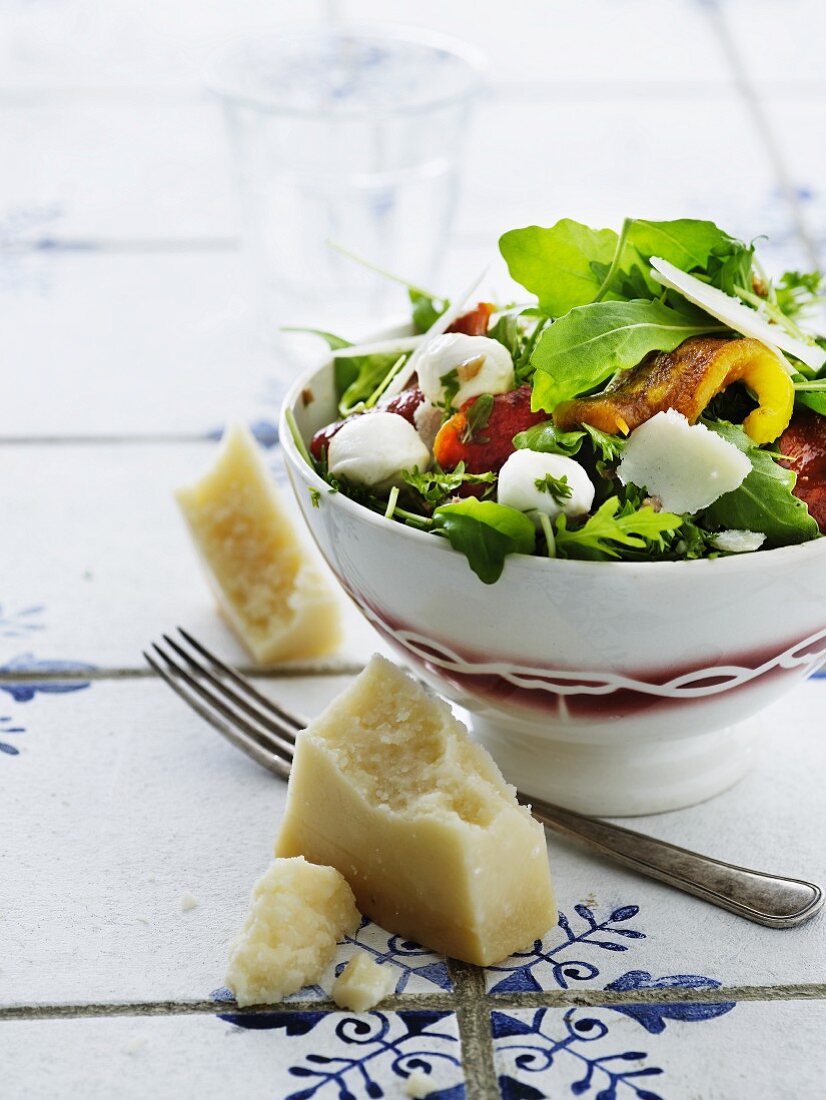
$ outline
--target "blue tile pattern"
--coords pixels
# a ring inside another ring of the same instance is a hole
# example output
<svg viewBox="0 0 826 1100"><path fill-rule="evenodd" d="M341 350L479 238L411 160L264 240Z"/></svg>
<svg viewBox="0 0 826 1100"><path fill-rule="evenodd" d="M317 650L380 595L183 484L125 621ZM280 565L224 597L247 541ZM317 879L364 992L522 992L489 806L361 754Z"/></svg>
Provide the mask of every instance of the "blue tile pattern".
<svg viewBox="0 0 826 1100"><path fill-rule="evenodd" d="M549 1097L585 1096L595 1100L618 1100L622 1097L634 1097L638 1100L663 1100L662 1094L647 1088L649 1080L665 1073L661 1067L647 1062L648 1051L627 1047L626 1028L617 1037L611 1032L618 1013L634 1020L650 1035L662 1033L667 1019L691 1022L710 1019L728 1013L735 1005L731 1002L714 1004L681 1004L587 1008L493 1011L491 1021L496 1069L502 1100L542 1100ZM703 988L708 979L678 975L641 985L628 984L627 988L669 987L685 984L692 988Z"/></svg>
<svg viewBox="0 0 826 1100"><path fill-rule="evenodd" d="M639 914L639 906L627 905L615 908L605 920L599 922L592 910L582 903L573 907L581 926L576 930L567 916L560 911L557 927L562 934L553 929L543 940L537 940L530 950L516 953L501 964L486 968L487 991L496 994L533 992L553 988L567 989L572 982L590 981L600 975L600 969L592 959L599 959L599 952L626 952L630 945L627 941L645 939L644 932L624 926ZM578 958L579 953L587 954L589 958Z"/></svg>
<svg viewBox="0 0 826 1100"><path fill-rule="evenodd" d="M460 1046L455 1016L450 1012L419 1010L388 1013L376 1011L357 1015L319 1012L278 1012L244 1015L222 1014L220 1018L242 1028L257 1030L279 1030L285 1040L279 1047L279 1056L289 1064L288 1072L299 1086L282 1100L323 1100L328 1097L344 1100L394 1098L400 1096L404 1081L417 1071L433 1078L435 1089L429 1095L430 1100L464 1100L466 1093L462 1078ZM311 1045L300 1042L312 1032Z"/></svg>

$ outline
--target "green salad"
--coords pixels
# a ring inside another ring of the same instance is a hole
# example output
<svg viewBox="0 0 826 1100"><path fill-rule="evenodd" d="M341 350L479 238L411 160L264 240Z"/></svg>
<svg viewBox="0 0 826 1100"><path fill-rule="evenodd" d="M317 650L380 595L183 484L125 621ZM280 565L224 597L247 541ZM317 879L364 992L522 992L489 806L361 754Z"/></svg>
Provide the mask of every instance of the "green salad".
<svg viewBox="0 0 826 1100"><path fill-rule="evenodd" d="M677 561L763 551L819 538L826 525L826 341L807 324L821 303L821 274L789 271L772 280L760 265L754 249L708 221L627 219L618 232L563 219L550 227L529 226L504 233L498 244L511 275L531 299L517 303L476 302L475 287L453 302L409 286L414 335L361 345L321 332L331 348L340 417L317 432L307 448L290 420L297 446L330 488L391 519L447 539L484 583L496 582L510 553L599 561ZM324 493L313 490L313 506L324 507Z"/></svg>

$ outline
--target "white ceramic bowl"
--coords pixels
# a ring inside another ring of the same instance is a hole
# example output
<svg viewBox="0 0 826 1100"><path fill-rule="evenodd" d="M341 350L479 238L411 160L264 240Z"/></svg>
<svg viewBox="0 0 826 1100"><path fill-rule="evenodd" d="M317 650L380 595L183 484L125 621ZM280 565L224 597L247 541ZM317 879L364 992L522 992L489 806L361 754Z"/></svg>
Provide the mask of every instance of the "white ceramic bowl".
<svg viewBox="0 0 826 1100"><path fill-rule="evenodd" d="M328 488L300 456L282 414L281 435L288 473L304 517L324 557L359 608L408 663L442 693L473 713L475 736L488 747L509 781L526 793L587 813L624 815L655 812L694 804L730 786L749 768L755 725L746 721L812 673L826 658L826 539L792 547L710 561L635 563L579 562L512 555L496 585L483 585L445 539L392 522ZM327 364L299 379L286 399L305 441L337 416L331 366ZM314 508L310 490L320 490L319 506Z"/></svg>

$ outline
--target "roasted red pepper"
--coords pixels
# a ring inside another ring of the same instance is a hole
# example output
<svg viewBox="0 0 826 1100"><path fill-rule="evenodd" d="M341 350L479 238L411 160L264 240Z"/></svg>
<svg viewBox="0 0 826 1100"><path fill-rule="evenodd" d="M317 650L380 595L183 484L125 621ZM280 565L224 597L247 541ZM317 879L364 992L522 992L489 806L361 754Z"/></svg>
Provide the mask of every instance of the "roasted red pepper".
<svg viewBox="0 0 826 1100"><path fill-rule="evenodd" d="M490 318L495 308L494 303L480 302L475 309L468 312L459 317L446 329L446 333L460 333L472 336L486 335Z"/></svg>
<svg viewBox="0 0 826 1100"><path fill-rule="evenodd" d="M442 425L434 444L434 458L444 470L453 470L460 461L464 462L466 471L472 473L497 472L515 449L512 441L515 435L547 419L547 413L531 411L531 385L525 385L515 390L494 396L489 418L471 432L467 415L479 397L472 398L463 404L460 410Z"/></svg>
<svg viewBox="0 0 826 1100"><path fill-rule="evenodd" d="M797 473L797 480L793 491L795 496L804 501L822 533L826 533L826 417L806 408L799 408L794 414L789 425L779 438L776 445L777 449L784 457L781 464Z"/></svg>

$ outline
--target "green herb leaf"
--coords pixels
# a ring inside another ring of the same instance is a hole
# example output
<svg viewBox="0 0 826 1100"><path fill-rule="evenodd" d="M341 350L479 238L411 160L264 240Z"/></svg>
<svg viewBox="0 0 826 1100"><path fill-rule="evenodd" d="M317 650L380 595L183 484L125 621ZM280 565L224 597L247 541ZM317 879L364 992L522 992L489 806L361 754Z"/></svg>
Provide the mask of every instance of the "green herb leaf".
<svg viewBox="0 0 826 1100"><path fill-rule="evenodd" d="M454 548L466 556L471 568L483 583L492 584L501 576L506 558L511 553L532 554L535 548L536 536L534 524L525 514L514 509L491 501L468 500L440 507L433 513L434 528L444 533Z"/></svg>
<svg viewBox="0 0 826 1100"><path fill-rule="evenodd" d="M580 527L568 529L567 517L563 514L558 517L556 523L556 548L558 557L593 559L616 558L621 556L622 548L645 550L648 544L661 542L663 536L679 529L683 522L682 517L673 513L659 512L648 506L637 508L621 506L618 496L613 496L604 502L597 511Z"/></svg>
<svg viewBox="0 0 826 1100"><path fill-rule="evenodd" d="M696 324L659 301L632 300L628 302L599 302L573 309L543 332L532 357L536 369L531 407L550 412L562 401L594 388L616 372L634 367L651 351L671 351L690 336L717 330L721 327L709 317L705 323Z"/></svg>
<svg viewBox="0 0 826 1100"><path fill-rule="evenodd" d="M342 416L347 416L361 403L367 401L399 359L401 352L382 352L355 356L338 355L334 359L334 378L337 392L339 396L339 410Z"/></svg>
<svg viewBox="0 0 826 1100"><path fill-rule="evenodd" d="M598 451L603 461L609 463L615 463L620 460L627 444L627 439L606 433L586 423L584 429L590 437L595 450Z"/></svg>
<svg viewBox="0 0 826 1100"><path fill-rule="evenodd" d="M450 306L450 300L435 297L417 287L408 286L408 295L411 305L411 314L414 327L418 333L423 333L429 330L435 322Z"/></svg>
<svg viewBox="0 0 826 1100"><path fill-rule="evenodd" d="M461 438L462 443L473 442L487 425L494 407L494 399L492 394L481 394L467 411L466 416L466 425ZM478 439L479 443L488 441L483 439Z"/></svg>
<svg viewBox="0 0 826 1100"><path fill-rule="evenodd" d="M459 378L458 367L456 367L441 376L441 380L443 392L443 398L438 407L442 407L446 414L450 415L453 411L453 402L461 386L461 382Z"/></svg>
<svg viewBox="0 0 826 1100"><path fill-rule="evenodd" d="M447 472L437 468L422 472L416 467L411 470L402 471L403 480L428 503L432 505L439 505L456 493L464 483L473 484L494 485L497 475L491 471L479 474L465 473L465 463L459 462L453 471Z"/></svg>
<svg viewBox="0 0 826 1100"><path fill-rule="evenodd" d="M776 304L785 315L792 318L804 314L824 301L822 294L824 278L823 274L819 272L804 273L795 271L786 271L774 286L774 291Z"/></svg>
<svg viewBox="0 0 826 1100"><path fill-rule="evenodd" d="M766 548L803 542L819 537L819 528L803 502L792 494L796 479L794 472L778 464L769 453L757 447L739 426L721 421L708 421L706 426L734 445L749 457L752 464L752 471L737 489L722 496L705 510L702 517L704 524L717 530L730 529L746 530L766 533Z"/></svg>
<svg viewBox="0 0 826 1100"><path fill-rule="evenodd" d="M600 287L604 273L614 256L618 235L611 229L596 230L570 219L562 219L550 228L531 226L506 232L499 240L499 247L512 277L519 283L538 297L541 308L552 316L559 317L574 307L592 302ZM603 265L602 274L594 265Z"/></svg>
<svg viewBox="0 0 826 1100"><path fill-rule="evenodd" d="M518 449L525 449L543 453L557 454L570 457L578 453L586 436L584 431L563 432L554 425L553 421L545 421L513 436L513 445Z"/></svg>
<svg viewBox="0 0 826 1100"><path fill-rule="evenodd" d="M558 478L548 473L544 477L536 478L534 482L536 488L539 492L548 493L557 504L561 505L572 497L572 489L568 482L567 474Z"/></svg>
<svg viewBox="0 0 826 1100"><path fill-rule="evenodd" d="M310 487L309 491L311 499L312 507L317 510L320 506L321 495L319 490L315 488Z"/></svg>

